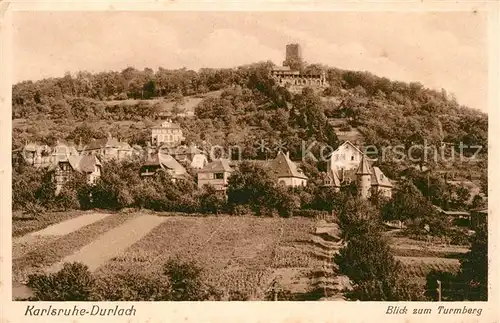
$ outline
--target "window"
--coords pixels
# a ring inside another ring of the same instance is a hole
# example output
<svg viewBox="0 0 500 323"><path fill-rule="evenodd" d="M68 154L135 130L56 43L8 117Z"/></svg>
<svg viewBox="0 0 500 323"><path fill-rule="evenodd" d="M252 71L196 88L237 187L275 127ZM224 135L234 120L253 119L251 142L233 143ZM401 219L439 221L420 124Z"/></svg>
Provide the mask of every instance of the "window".
<svg viewBox="0 0 500 323"><path fill-rule="evenodd" d="M351 156L351 161L354 161L354 156Z"/></svg>
<svg viewBox="0 0 500 323"><path fill-rule="evenodd" d="M215 179L224 179L224 173L215 173L214 175Z"/></svg>

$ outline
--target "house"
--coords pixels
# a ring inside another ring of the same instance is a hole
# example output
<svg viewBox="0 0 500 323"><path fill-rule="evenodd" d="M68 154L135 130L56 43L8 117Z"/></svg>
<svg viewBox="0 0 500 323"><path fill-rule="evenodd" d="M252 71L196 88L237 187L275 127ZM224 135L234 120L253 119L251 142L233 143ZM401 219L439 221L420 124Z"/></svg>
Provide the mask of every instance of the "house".
<svg viewBox="0 0 500 323"><path fill-rule="evenodd" d="M36 168L44 168L50 166L52 163L51 148L46 145L39 145L35 143L28 143L22 148L21 155L26 162L30 165L34 166Z"/></svg>
<svg viewBox="0 0 500 323"><path fill-rule="evenodd" d="M190 164L190 167L194 169L202 169L208 162L207 157L203 154L195 154Z"/></svg>
<svg viewBox="0 0 500 323"><path fill-rule="evenodd" d="M198 182L198 187L201 188L206 185L210 185L214 187L217 191L221 191L225 192L227 187L228 181L229 178L234 169L229 165L229 160L225 159L218 159L206 164L203 168L199 170L197 174Z"/></svg>
<svg viewBox="0 0 500 323"><path fill-rule="evenodd" d="M357 169L364 153L350 141L346 141L339 146L336 150L331 153L328 159L327 168L328 169L334 166L335 169L342 170L350 170Z"/></svg>
<svg viewBox="0 0 500 323"><path fill-rule="evenodd" d="M102 171L102 165L99 159L94 155L79 155L75 156L70 156L64 160L59 160L55 168L55 172L56 194L58 194L62 188L64 184L70 179L71 175L75 172L83 173L86 177L89 184L94 184L101 175Z"/></svg>
<svg viewBox="0 0 500 323"><path fill-rule="evenodd" d="M166 153L170 155L180 162L186 164L190 165L192 168L199 169L203 168L208 162L207 158L205 154L202 150L198 148L194 145L189 145L191 146L184 145L176 147L171 147L165 144L159 148L159 151Z"/></svg>
<svg viewBox="0 0 500 323"><path fill-rule="evenodd" d="M286 154L281 151L279 151L275 159L269 163L269 167L271 172L271 176L275 179L278 184L293 187L306 186L308 178L296 164L290 160L288 151Z"/></svg>
<svg viewBox="0 0 500 323"><path fill-rule="evenodd" d="M103 161L108 161L112 159L119 161L127 159L131 157L134 153L134 151L130 145L126 142L122 142L108 134L108 138L94 140L86 146L79 146L80 154L85 155L94 155L99 157Z"/></svg>
<svg viewBox="0 0 500 323"><path fill-rule="evenodd" d="M176 160L170 155L159 152L149 155L147 159L141 167L140 172L141 177L145 178L153 176L156 172L160 170L164 170L171 175L174 181L179 180L185 179L189 178L189 175L184 167Z"/></svg>
<svg viewBox="0 0 500 323"><path fill-rule="evenodd" d="M71 156L78 156L79 154L76 148L72 145L64 143L58 141L55 147L52 148L51 151L49 159L50 160L50 164L56 164L60 161L64 161L66 160Z"/></svg>
<svg viewBox="0 0 500 323"><path fill-rule="evenodd" d="M390 198L392 197L393 184L389 178L383 174L379 167L372 165L366 156L362 155L356 169L346 168L340 168L334 163L330 165L324 177L323 184L325 186L333 187L338 192L342 186L347 185L353 182L356 182L358 186L358 194L363 198L367 198L374 194L380 194L385 197ZM340 165L345 167L345 162Z"/></svg>
<svg viewBox="0 0 500 323"><path fill-rule="evenodd" d="M181 128L179 124L174 123L169 119L161 124L152 128L151 140L152 146L160 146L163 144L168 146L173 147L180 144L184 139L183 133Z"/></svg>

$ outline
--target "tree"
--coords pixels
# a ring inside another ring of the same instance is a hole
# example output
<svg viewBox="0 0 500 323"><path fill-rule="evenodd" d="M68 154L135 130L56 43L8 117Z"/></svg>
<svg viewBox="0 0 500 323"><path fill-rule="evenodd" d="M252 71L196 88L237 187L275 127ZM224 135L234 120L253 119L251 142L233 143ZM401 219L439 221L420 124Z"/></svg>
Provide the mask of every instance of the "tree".
<svg viewBox="0 0 500 323"><path fill-rule="evenodd" d="M352 300L377 301L399 301L422 300L419 289L407 283L399 274L401 271L401 264L393 257L388 242L376 229L369 232L366 231L350 236L346 246L340 250L339 254L335 256L334 261L339 267L340 272L348 276L354 284L353 290L346 293L347 297Z"/></svg>
<svg viewBox="0 0 500 323"><path fill-rule="evenodd" d="M218 214L224 207L226 203L225 198L218 193L214 187L210 185L206 185L203 190L203 192L200 196L200 211L204 213L211 213Z"/></svg>
<svg viewBox="0 0 500 323"><path fill-rule="evenodd" d="M98 301L169 301L171 298L171 291L170 284L167 278L159 273L150 272L146 273L142 272L135 272L131 270L117 272L109 275L103 275L97 276L96 282L93 293L93 298Z"/></svg>
<svg viewBox="0 0 500 323"><path fill-rule="evenodd" d="M68 104L65 100L59 100L53 105L52 110L52 115L54 118L63 119L70 119L73 117L70 106Z"/></svg>
<svg viewBox="0 0 500 323"><path fill-rule="evenodd" d="M228 187L227 191L228 197L228 203L233 206L240 205L248 205L255 211L259 211L260 208L264 206L269 206L269 198L274 195L274 182L270 177L266 170L250 162L243 162L236 171L233 172L228 181Z"/></svg>
<svg viewBox="0 0 500 323"><path fill-rule="evenodd" d="M350 240L350 237L357 236L364 234L377 233L380 229L381 223L378 211L374 207L369 201L354 199L350 194L346 194L340 205L343 206L338 208L338 217L339 225L342 230L342 238L346 240Z"/></svg>
<svg viewBox="0 0 500 323"><path fill-rule="evenodd" d="M130 206L135 202L132 194L134 188L140 181L138 173L139 173L138 166L131 162L119 162L112 160L103 164L103 168L105 170L91 189L91 194L94 207L106 209L119 209Z"/></svg>
<svg viewBox="0 0 500 323"><path fill-rule="evenodd" d="M488 299L488 232L486 226L482 226L477 229L472 242L471 249L461 261L461 270L459 274L459 280L465 284L465 291L466 299L470 300L487 301Z"/></svg>
<svg viewBox="0 0 500 323"><path fill-rule="evenodd" d="M199 301L208 300L216 296L216 292L213 287L210 286L205 283L202 276L203 272L202 268L193 262L186 262L182 261L178 258L172 258L164 265L163 272L169 279L171 289L170 300L173 301Z"/></svg>
<svg viewBox="0 0 500 323"><path fill-rule="evenodd" d="M36 298L41 301L86 301L91 300L91 296L95 281L90 272L87 266L80 263L65 263L62 269L56 273L46 275L44 274L29 275L27 285L33 290Z"/></svg>
<svg viewBox="0 0 500 323"><path fill-rule="evenodd" d="M416 185L406 180L396 192L391 200L383 207L382 214L383 219L388 221L393 220L405 221L406 220L414 220L420 218L430 218L435 212L430 203L415 186Z"/></svg>

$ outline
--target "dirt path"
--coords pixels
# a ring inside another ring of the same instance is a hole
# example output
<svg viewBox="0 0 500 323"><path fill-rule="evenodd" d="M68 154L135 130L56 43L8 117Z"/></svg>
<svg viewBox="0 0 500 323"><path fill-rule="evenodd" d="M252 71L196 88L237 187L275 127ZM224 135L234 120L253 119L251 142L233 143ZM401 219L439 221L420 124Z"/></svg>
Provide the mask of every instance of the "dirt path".
<svg viewBox="0 0 500 323"><path fill-rule="evenodd" d="M95 213L90 214L86 214L51 225L41 230L29 233L23 236L14 238L12 240L12 255L13 259L17 259L28 252L37 248L40 246L54 241L61 237L77 231L82 228L104 219L111 214Z"/></svg>
<svg viewBox="0 0 500 323"><path fill-rule="evenodd" d="M42 230L35 232L31 233L32 236L53 236L51 235L59 236L66 235L75 231L83 227L105 218L111 214L95 213L87 214L68 220L50 226Z"/></svg>
<svg viewBox="0 0 500 323"><path fill-rule="evenodd" d="M138 241L154 228L166 220L167 218L154 215L143 215L126 222L120 226L113 229L103 234L93 241L71 255L66 257L59 262L49 267L46 272L55 272L61 269L65 262L80 262L86 264L92 272L93 271L111 259L127 249L131 245Z"/></svg>

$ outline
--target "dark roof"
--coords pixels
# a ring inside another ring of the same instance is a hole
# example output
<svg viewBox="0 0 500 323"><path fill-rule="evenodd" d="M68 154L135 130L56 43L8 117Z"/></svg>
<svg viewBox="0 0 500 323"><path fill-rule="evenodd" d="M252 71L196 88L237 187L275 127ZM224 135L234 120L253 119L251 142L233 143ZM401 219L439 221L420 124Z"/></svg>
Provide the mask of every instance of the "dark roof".
<svg viewBox="0 0 500 323"><path fill-rule="evenodd" d="M80 155L76 156L70 156L68 157L68 161L71 166L75 171L84 172L92 172L95 170L95 166L102 166L101 163L97 157L93 155Z"/></svg>
<svg viewBox="0 0 500 323"><path fill-rule="evenodd" d="M372 181L372 185L377 184L375 185L389 187L393 187L393 185L387 176L385 176L379 167L373 166L375 167L372 167L373 172L371 177Z"/></svg>
<svg viewBox="0 0 500 323"><path fill-rule="evenodd" d="M225 159L219 159L209 163L198 172L210 172L208 173L215 172L231 172L234 170L230 167L229 160Z"/></svg>
<svg viewBox="0 0 500 323"><path fill-rule="evenodd" d="M363 155L359 166L356 172L356 175L371 175L372 173L372 171L370 169L369 165L365 156Z"/></svg>
<svg viewBox="0 0 500 323"><path fill-rule="evenodd" d="M332 168L328 170L326 174L327 178L329 178L331 182L331 185L335 187L339 187L341 186L341 182L339 177L338 175L338 171L336 168Z"/></svg>
<svg viewBox="0 0 500 323"><path fill-rule="evenodd" d="M83 150L90 150L101 149L107 147L119 147L120 145L119 141L115 138L106 138L102 139L96 139L86 146L83 147Z"/></svg>
<svg viewBox="0 0 500 323"><path fill-rule="evenodd" d="M293 177L307 179L307 176L299 169L295 163L291 161L287 155L280 151L274 160L270 162L270 166L272 171L275 176L279 178L284 177Z"/></svg>

